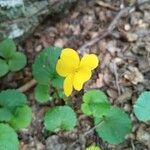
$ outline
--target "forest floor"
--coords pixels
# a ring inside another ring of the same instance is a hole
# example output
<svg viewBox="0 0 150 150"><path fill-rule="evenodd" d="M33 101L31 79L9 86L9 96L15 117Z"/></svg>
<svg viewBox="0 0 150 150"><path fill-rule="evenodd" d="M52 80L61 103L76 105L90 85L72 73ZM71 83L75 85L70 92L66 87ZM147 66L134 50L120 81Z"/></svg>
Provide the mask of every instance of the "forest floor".
<svg viewBox="0 0 150 150"><path fill-rule="evenodd" d="M32 79L32 70L31 66L37 54L44 48L49 46L68 47L75 49L81 54L88 53L95 53L99 58L100 64L94 72L92 78L85 84L84 89L80 92L74 91L71 97L71 103L78 115L78 125L73 131L67 132L59 132L56 134L48 134L43 127L43 116L48 107L55 105L59 105L63 103L63 101L56 100L43 105L35 101L34 94L34 88L29 89L26 93L28 97L29 103L33 110L33 117L32 122L28 129L23 130L18 134L21 141L21 150L65 150L85 132L94 126L92 119L84 115L83 114L80 109L83 93L89 89L94 88L103 90L109 97L111 103L123 108L128 113L131 118L133 127L132 128L132 132L128 135L123 143L115 146L103 141L97 135L95 131L88 134L85 138L74 145L70 150L84 150L88 145L95 144L100 146L102 150L150 150L150 122L144 123L137 120L133 112L133 105L142 91L150 90L150 3L139 6L136 10L131 9L130 13L124 13L119 19L114 17L119 15L120 8L131 6L132 1L124 3L122 0L118 1L105 0L105 2L100 0L89 0L83 1L81 0L62 15L54 15L48 18L37 28L33 34L22 42L18 44L18 49L26 53L28 60L28 64L23 71L16 73L12 73L5 77L2 82L3 88L11 87L13 88L17 88L23 85ZM87 42L90 45L86 45Z"/></svg>

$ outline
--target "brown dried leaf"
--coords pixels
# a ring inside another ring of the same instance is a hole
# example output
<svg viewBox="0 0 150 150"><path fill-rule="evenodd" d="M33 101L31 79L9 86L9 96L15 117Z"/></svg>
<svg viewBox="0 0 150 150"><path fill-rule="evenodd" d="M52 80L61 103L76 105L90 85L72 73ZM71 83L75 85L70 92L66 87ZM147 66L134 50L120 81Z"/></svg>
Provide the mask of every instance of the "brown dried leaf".
<svg viewBox="0 0 150 150"><path fill-rule="evenodd" d="M132 83L136 85L136 84L144 82L144 78L142 73L138 70L138 68L130 66L128 69L129 69L129 70L125 72L124 77L125 78L127 79Z"/></svg>

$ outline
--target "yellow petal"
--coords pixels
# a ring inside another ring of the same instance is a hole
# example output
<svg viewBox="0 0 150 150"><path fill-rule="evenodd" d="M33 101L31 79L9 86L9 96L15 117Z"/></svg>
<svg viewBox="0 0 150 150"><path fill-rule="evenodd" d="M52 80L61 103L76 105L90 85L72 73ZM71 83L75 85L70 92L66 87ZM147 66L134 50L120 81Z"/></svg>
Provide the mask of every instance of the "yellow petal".
<svg viewBox="0 0 150 150"><path fill-rule="evenodd" d="M84 83L90 79L91 77L91 71L89 70L84 69L82 70L81 70L76 73L75 74L73 84L74 88L79 91L82 89Z"/></svg>
<svg viewBox="0 0 150 150"><path fill-rule="evenodd" d="M71 74L67 76L64 81L64 92L67 97L71 95L73 88L73 82L74 76L75 75Z"/></svg>
<svg viewBox="0 0 150 150"><path fill-rule="evenodd" d="M56 70L59 75L65 77L69 75L69 74L74 72L76 68L78 68L80 60L78 54L75 50L68 48L64 48L66 49L63 49L59 60L58 61L56 65Z"/></svg>
<svg viewBox="0 0 150 150"><path fill-rule="evenodd" d="M82 68L86 68L91 70L95 69L98 65L98 57L96 55L92 54L85 54L82 58L80 63L80 67Z"/></svg>

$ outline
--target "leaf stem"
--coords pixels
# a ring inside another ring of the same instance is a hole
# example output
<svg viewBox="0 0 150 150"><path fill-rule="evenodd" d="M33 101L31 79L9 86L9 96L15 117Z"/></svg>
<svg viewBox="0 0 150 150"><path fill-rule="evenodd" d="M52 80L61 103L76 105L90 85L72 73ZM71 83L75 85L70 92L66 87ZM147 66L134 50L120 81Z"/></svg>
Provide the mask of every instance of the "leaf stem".
<svg viewBox="0 0 150 150"><path fill-rule="evenodd" d="M80 142L81 139L83 139L89 134L95 130L95 129L101 125L102 125L103 121L104 123L104 117L99 123L90 129L81 136L78 138L80 139L78 139L69 146L68 150L72 150L72 148L76 143Z"/></svg>
<svg viewBox="0 0 150 150"><path fill-rule="evenodd" d="M54 88L54 90L59 100L60 99L62 98L59 96L59 92L58 92L57 88Z"/></svg>
<svg viewBox="0 0 150 150"><path fill-rule="evenodd" d="M92 132L98 127L103 124L104 120L102 119L99 123L90 129L86 132L84 133L82 137L85 137Z"/></svg>

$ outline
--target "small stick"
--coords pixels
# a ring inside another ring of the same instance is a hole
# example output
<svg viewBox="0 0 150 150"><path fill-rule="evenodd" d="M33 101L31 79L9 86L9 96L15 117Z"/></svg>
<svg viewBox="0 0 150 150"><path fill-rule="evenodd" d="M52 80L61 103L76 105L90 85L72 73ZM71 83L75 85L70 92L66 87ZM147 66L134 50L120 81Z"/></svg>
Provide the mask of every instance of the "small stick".
<svg viewBox="0 0 150 150"><path fill-rule="evenodd" d="M126 15L126 16L135 11L137 6L139 7L139 6L150 2L150 0L144 0L146 1L137 2L131 6L121 9L117 15L115 17L108 27L108 28L103 31L99 33L99 35L95 37L81 46L82 47L79 47L78 51L82 54L83 54L85 49L88 47L93 45L102 39L106 37L111 34L112 34L112 32L117 26L120 19L125 15Z"/></svg>
<svg viewBox="0 0 150 150"><path fill-rule="evenodd" d="M21 92L25 92L31 88L36 85L37 81L35 79L31 79L31 80L22 86L17 89L17 90Z"/></svg>
<svg viewBox="0 0 150 150"><path fill-rule="evenodd" d="M110 4L106 3L102 1L96 1L97 4L103 7L107 8L111 10L118 11L119 9L115 7Z"/></svg>
<svg viewBox="0 0 150 150"><path fill-rule="evenodd" d="M85 137L92 132L98 127L103 124L104 120L101 120L98 124L93 127L82 135L82 138Z"/></svg>
<svg viewBox="0 0 150 150"><path fill-rule="evenodd" d="M86 136L92 132L104 122L104 120L101 120L100 122L89 130L84 133L83 135L79 136L79 139L78 139L69 146L68 150L72 150L72 148L76 143L80 142L80 139L84 139Z"/></svg>
<svg viewBox="0 0 150 150"><path fill-rule="evenodd" d="M115 79L116 84L119 96L121 95L121 91L120 88L118 81L118 76L117 67L115 62L113 62L113 67L114 71Z"/></svg>
<svg viewBox="0 0 150 150"><path fill-rule="evenodd" d="M93 45L99 41L106 37L116 28L119 21L121 17L125 14L127 14L127 15L133 12L133 10L134 12L136 7L137 6L144 5L142 4L149 3L150 1L150 0L146 0L141 2L136 3L136 5L135 7L135 5L134 5L121 9L119 13L116 16L108 27L107 29L102 32L96 37L92 39L86 43L84 44L78 49L79 53L83 54L85 49L88 47ZM28 82L24 85L17 89L20 91L24 92L28 90L36 84L36 82L33 78L32 80Z"/></svg>

